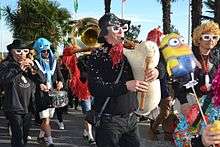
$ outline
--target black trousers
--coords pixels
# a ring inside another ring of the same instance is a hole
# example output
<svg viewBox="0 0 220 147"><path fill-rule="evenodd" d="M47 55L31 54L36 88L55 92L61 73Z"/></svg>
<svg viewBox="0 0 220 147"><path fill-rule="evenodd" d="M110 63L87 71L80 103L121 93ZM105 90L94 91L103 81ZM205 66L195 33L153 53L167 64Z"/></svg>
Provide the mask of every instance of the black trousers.
<svg viewBox="0 0 220 147"><path fill-rule="evenodd" d="M55 109L57 116L57 118L59 122L63 122L63 114L66 108L67 107L59 107L61 108L57 108Z"/></svg>
<svg viewBox="0 0 220 147"><path fill-rule="evenodd" d="M9 125L11 126L12 135L11 142L11 147L24 147L27 142L28 133L31 125L31 113L21 114L17 114L13 112L5 112L6 117L9 121Z"/></svg>
<svg viewBox="0 0 220 147"><path fill-rule="evenodd" d="M137 119L135 114L131 114L133 115L123 115L107 116L103 116L101 120L100 126L96 128L95 135L95 136L97 147L139 147L140 145L139 139L137 133Z"/></svg>

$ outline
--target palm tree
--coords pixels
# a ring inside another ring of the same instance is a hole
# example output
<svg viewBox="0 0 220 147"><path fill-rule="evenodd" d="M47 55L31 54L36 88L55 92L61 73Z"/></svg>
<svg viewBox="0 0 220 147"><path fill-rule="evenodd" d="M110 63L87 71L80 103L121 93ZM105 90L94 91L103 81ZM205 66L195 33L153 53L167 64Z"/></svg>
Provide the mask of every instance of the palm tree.
<svg viewBox="0 0 220 147"><path fill-rule="evenodd" d="M177 1L175 0L158 0L156 1L160 1L161 5L162 3L162 7L163 19L162 17L163 23L163 30L164 34L169 34L171 31L171 16L170 18L171 10L171 3Z"/></svg>
<svg viewBox="0 0 220 147"><path fill-rule="evenodd" d="M213 18L215 22L219 23L220 25L220 1L218 0L208 0L204 2L204 3L209 10L206 12L212 13L210 14L214 14L214 18L213 17L207 16L202 16L206 19L210 19L213 20Z"/></svg>
<svg viewBox="0 0 220 147"><path fill-rule="evenodd" d="M219 0L215 0L215 10L214 13L215 11L214 16L215 21L219 23L220 25L220 1Z"/></svg>
<svg viewBox="0 0 220 147"><path fill-rule="evenodd" d="M48 39L53 42L55 46L60 42L61 42L63 38L69 30L69 20L71 16L67 10L68 9L61 8L59 3L46 0L19 0L17 10L12 11L10 7L7 6L4 10L4 14L6 17L6 22L9 26L11 30L13 33L13 37L15 38L19 38L32 41L39 37L44 37Z"/></svg>
<svg viewBox="0 0 220 147"><path fill-rule="evenodd" d="M202 8L203 4L202 6L202 0L191 0L191 17L192 27L191 31L193 34L194 29L199 25L201 24ZM192 43L192 50L195 56L198 57L199 55L198 51Z"/></svg>
<svg viewBox="0 0 220 147"><path fill-rule="evenodd" d="M203 16L203 18L211 20L213 20L219 24L220 26L220 0L208 0L204 2L206 6L209 10L205 12L208 12L212 14L214 14L214 18L209 16ZM219 48L220 44L220 42L219 40L217 47L216 45L216 49ZM214 50L213 51L214 53Z"/></svg>

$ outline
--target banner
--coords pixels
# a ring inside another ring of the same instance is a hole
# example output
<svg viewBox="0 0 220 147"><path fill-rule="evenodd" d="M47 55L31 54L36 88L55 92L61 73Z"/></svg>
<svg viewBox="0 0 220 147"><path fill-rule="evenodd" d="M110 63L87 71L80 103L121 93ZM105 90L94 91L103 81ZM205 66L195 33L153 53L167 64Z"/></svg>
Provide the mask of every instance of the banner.
<svg viewBox="0 0 220 147"><path fill-rule="evenodd" d="M78 0L73 0L74 2L74 12L77 13L78 9Z"/></svg>

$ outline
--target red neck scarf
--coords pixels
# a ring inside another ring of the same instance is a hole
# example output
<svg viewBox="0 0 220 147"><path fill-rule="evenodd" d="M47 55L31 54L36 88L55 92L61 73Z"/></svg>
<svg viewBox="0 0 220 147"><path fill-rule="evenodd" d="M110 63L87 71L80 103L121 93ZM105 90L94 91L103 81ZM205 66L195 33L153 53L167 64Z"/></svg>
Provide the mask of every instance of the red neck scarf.
<svg viewBox="0 0 220 147"><path fill-rule="evenodd" d="M117 64L121 62L123 58L123 45L124 44L121 43L117 44L110 49L109 54L112 60L112 64L113 64L112 68L115 68L113 67L117 66Z"/></svg>
<svg viewBox="0 0 220 147"><path fill-rule="evenodd" d="M209 76L208 72L209 74L209 55L204 55L200 54L201 58L200 62L202 66L202 70L204 71L205 75L204 79L205 77L205 82L206 80L206 75L209 79L208 74ZM206 84L208 83L204 82L206 83L200 87L200 90L203 92L208 92L208 88Z"/></svg>
<svg viewBox="0 0 220 147"><path fill-rule="evenodd" d="M204 70L205 74L208 74L209 70L209 66L208 62L209 60L209 55L202 55L201 53L201 57L202 69Z"/></svg>

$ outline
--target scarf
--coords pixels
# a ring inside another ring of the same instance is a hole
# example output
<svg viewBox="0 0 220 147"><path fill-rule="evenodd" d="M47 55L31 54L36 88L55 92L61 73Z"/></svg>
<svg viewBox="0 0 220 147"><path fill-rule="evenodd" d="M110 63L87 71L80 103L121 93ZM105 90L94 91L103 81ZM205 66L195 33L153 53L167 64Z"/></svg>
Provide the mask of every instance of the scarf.
<svg viewBox="0 0 220 147"><path fill-rule="evenodd" d="M122 43L118 44L117 44L110 49L109 54L112 60L112 65L113 63L112 68L115 68L119 62L120 63L123 59L123 48L124 48Z"/></svg>

